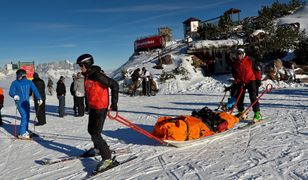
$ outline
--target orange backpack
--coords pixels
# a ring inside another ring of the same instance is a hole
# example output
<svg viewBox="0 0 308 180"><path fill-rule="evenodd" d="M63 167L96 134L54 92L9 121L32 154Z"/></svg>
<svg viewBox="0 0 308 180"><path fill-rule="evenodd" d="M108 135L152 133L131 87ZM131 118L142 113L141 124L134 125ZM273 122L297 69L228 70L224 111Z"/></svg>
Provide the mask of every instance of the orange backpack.
<svg viewBox="0 0 308 180"><path fill-rule="evenodd" d="M201 137L208 136L214 134L201 120L195 117L191 116L181 116L173 118L168 116L164 116L166 117L162 117L158 118L157 122L154 127L152 134L157 137L162 139L169 140L174 140L183 141L187 140L198 139Z"/></svg>
<svg viewBox="0 0 308 180"><path fill-rule="evenodd" d="M225 112L220 112L219 115L220 118L226 121L227 121L228 124L227 129L230 129L234 127L235 125L235 124L239 123L239 118L238 118L235 116L229 113Z"/></svg>

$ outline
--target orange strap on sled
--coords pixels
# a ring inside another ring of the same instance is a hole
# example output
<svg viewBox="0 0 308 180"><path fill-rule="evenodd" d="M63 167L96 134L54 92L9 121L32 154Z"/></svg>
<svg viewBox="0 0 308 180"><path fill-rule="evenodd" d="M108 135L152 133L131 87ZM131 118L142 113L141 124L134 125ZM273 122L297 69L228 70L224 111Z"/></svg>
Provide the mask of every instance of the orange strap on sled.
<svg viewBox="0 0 308 180"><path fill-rule="evenodd" d="M112 117L111 112L109 109L108 113L108 117L113 120L115 120L134 130L146 136L159 142L161 144L166 145L168 144L164 141L160 139L148 132L131 122L119 115L117 111L114 117L113 115Z"/></svg>

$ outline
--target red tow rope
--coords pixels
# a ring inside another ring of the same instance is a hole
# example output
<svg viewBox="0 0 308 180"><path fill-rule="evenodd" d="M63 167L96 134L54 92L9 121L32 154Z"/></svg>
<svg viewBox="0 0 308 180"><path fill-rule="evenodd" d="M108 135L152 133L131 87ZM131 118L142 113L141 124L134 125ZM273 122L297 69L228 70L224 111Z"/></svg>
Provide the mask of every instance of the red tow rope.
<svg viewBox="0 0 308 180"><path fill-rule="evenodd" d="M273 87L272 84L268 84L265 89L256 99L251 105L244 110L242 114L244 114L248 112L253 105L257 103L262 96L266 93L267 93L271 92Z"/></svg>
<svg viewBox="0 0 308 180"><path fill-rule="evenodd" d="M113 115L112 117L111 112L109 109L108 113L108 117L113 120L115 120L134 130L146 136L159 142L160 144L167 145L167 143L161 139L160 139L148 132L131 122L119 115L117 111L114 117Z"/></svg>

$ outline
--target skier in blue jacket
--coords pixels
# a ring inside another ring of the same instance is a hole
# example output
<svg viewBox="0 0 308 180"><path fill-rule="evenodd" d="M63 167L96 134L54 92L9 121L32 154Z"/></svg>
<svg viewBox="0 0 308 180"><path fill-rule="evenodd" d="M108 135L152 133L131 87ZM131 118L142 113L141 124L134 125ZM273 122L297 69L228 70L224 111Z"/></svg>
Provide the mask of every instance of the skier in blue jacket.
<svg viewBox="0 0 308 180"><path fill-rule="evenodd" d="M28 130L28 126L30 115L30 104L29 100L31 91L33 92L37 100L38 105L41 105L43 102L41 97L38 91L33 82L27 79L26 76L26 71L22 69L20 69L16 71L16 80L13 81L10 87L9 94L12 98L14 98L17 108L21 116L21 121L18 136L18 138L27 139L31 138L30 137Z"/></svg>

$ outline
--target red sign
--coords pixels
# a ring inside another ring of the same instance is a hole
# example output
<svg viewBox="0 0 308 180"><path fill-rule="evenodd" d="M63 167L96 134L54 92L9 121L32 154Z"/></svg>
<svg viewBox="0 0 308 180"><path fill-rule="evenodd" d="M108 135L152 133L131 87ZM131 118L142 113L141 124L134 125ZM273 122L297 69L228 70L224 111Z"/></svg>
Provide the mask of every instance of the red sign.
<svg viewBox="0 0 308 180"><path fill-rule="evenodd" d="M139 51L151 49L160 48L164 47L165 44L162 36L156 35L158 36L153 36L141 39L136 40L134 44L135 48L135 51Z"/></svg>
<svg viewBox="0 0 308 180"><path fill-rule="evenodd" d="M24 69L25 70L27 74L26 75L27 79L33 80L31 79L33 79L33 75L35 71L34 64L21 64L20 67L20 69Z"/></svg>

